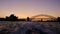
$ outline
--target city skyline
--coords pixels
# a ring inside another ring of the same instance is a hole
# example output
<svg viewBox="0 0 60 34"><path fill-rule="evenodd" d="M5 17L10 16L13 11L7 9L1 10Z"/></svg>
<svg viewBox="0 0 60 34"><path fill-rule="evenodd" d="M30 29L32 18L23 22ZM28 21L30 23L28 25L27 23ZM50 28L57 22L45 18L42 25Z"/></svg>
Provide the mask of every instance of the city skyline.
<svg viewBox="0 0 60 34"><path fill-rule="evenodd" d="M8 16L13 13L14 14L20 18L24 18L34 16L34 15L45 14L50 15L56 17L60 16L60 0L0 0L0 17L3 17Z"/></svg>

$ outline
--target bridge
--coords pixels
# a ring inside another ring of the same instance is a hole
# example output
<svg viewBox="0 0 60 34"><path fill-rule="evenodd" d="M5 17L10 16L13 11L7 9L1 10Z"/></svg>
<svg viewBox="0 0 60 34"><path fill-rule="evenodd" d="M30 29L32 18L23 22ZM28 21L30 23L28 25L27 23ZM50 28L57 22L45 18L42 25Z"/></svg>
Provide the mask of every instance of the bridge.
<svg viewBox="0 0 60 34"><path fill-rule="evenodd" d="M55 21L56 19L57 18L49 15L41 14L40 15L36 15L31 17L31 19L30 17L31 21Z"/></svg>

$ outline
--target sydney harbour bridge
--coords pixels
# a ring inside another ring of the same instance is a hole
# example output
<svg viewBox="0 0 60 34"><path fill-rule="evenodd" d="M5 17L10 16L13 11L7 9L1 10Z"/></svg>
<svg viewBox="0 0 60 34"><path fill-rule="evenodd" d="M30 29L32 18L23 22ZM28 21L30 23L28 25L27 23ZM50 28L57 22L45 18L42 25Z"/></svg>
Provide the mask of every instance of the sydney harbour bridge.
<svg viewBox="0 0 60 34"><path fill-rule="evenodd" d="M31 19L30 17L31 21L56 21L56 17L50 16L51 15L39 14L41 15L36 15L31 17Z"/></svg>

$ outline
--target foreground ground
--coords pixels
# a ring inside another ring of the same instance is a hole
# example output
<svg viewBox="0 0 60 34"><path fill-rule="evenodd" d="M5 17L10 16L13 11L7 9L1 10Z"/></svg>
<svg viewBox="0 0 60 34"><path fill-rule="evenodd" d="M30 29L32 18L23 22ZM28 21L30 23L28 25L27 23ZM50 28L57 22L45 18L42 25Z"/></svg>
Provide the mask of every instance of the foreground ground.
<svg viewBox="0 0 60 34"><path fill-rule="evenodd" d="M22 21L24 22L20 21L15 21L13 22L9 21L11 22L7 21L0 21L0 34L60 34L60 23L58 22L32 22Z"/></svg>

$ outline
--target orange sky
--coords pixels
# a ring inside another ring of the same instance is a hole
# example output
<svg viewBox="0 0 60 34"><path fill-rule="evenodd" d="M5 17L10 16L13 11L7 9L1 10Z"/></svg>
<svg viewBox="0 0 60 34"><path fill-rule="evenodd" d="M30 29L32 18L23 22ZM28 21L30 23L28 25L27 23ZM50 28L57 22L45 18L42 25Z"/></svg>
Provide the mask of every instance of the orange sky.
<svg viewBox="0 0 60 34"><path fill-rule="evenodd" d="M0 0L0 17L6 17L6 16L9 16L13 12L16 16L18 16L19 18L25 18L29 16L29 17L32 17L32 16L39 15L39 14L46 14L47 15L55 16L56 17L56 16L60 16L60 0ZM13 11L14 11L14 12Z"/></svg>

